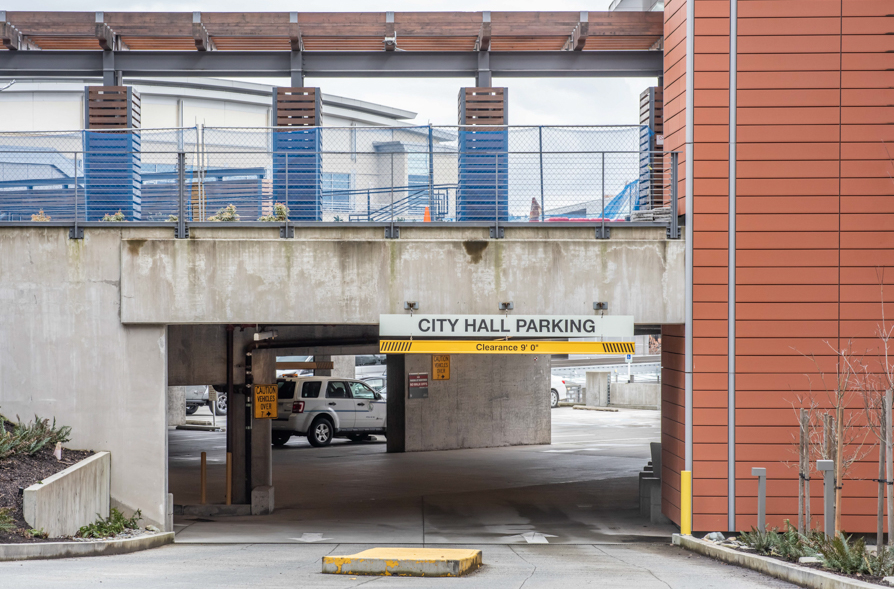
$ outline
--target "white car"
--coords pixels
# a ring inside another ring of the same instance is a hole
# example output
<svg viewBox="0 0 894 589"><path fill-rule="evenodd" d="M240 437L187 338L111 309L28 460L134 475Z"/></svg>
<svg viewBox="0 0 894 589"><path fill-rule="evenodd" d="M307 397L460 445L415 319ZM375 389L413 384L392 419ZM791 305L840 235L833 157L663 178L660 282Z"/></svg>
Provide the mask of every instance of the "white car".
<svg viewBox="0 0 894 589"><path fill-rule="evenodd" d="M335 377L285 377L277 380L278 388L278 418L272 421L272 440L274 445L282 446L294 435L306 436L310 444L316 447L326 446L336 437L346 437L354 441L362 441L372 434L384 435L386 431L386 403L383 397L362 381Z"/></svg>
<svg viewBox="0 0 894 589"><path fill-rule="evenodd" d="M567 395L567 390L565 380L555 375L551 375L550 406L552 408L556 408L561 400L565 399Z"/></svg>

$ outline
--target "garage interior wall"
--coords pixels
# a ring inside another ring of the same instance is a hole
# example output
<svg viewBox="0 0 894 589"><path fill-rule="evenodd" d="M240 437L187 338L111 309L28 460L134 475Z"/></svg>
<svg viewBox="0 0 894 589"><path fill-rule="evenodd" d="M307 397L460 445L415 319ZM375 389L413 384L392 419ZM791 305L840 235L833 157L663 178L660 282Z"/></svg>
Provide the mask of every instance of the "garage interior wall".
<svg viewBox="0 0 894 589"><path fill-rule="evenodd" d="M549 444L551 437L551 421L549 401L550 379L550 356L457 354L451 355L450 380L431 380L433 358L427 354L405 355L405 374L429 374L428 398L408 398L412 389L407 388L405 451L440 450L534 444Z"/></svg>

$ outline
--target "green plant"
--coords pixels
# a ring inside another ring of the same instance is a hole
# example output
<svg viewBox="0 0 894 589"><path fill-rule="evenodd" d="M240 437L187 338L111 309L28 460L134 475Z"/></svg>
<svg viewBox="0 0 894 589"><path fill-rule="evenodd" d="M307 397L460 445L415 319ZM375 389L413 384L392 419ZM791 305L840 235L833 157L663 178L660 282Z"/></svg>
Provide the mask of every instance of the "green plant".
<svg viewBox="0 0 894 589"><path fill-rule="evenodd" d="M94 523L81 527L76 535L77 537L90 538L102 538L114 536L128 529L139 529L139 521L141 519L141 511L137 510L132 517L127 518L116 508L112 508L108 517L104 519L101 515L97 514L98 519Z"/></svg>
<svg viewBox="0 0 894 589"><path fill-rule="evenodd" d="M5 532L12 532L15 528L15 523L10 512L10 508L2 508L0 511L0 531Z"/></svg>
<svg viewBox="0 0 894 589"><path fill-rule="evenodd" d="M868 562L864 539L860 538L853 540L842 531L840 534L831 539L823 537L817 541L816 548L824 562L826 567L847 574L852 574L868 572L867 566Z"/></svg>
<svg viewBox="0 0 894 589"><path fill-rule="evenodd" d="M166 220L166 222L177 222L178 220L178 215L171 214Z"/></svg>
<svg viewBox="0 0 894 589"><path fill-rule="evenodd" d="M776 536L778 535L775 528L768 531L759 530L753 527L750 532L742 532L738 540L743 544L752 548L759 553L764 555L769 554L777 542Z"/></svg>
<svg viewBox="0 0 894 589"><path fill-rule="evenodd" d="M27 538L40 538L44 539L48 538L48 534L45 530L41 529L36 529L32 528L32 529L25 530L24 535Z"/></svg>
<svg viewBox="0 0 894 589"><path fill-rule="evenodd" d="M340 216L336 215L333 220L335 221L333 222L342 222L343 220Z"/></svg>
<svg viewBox="0 0 894 589"><path fill-rule="evenodd" d="M237 214L236 205L231 204L217 211L217 213L208 218L208 221L219 222L236 222L240 220L240 216Z"/></svg>
<svg viewBox="0 0 894 589"><path fill-rule="evenodd" d="M258 221L273 222L283 222L288 220L289 210L283 203L275 203L273 207L273 215L266 215L258 218Z"/></svg>
<svg viewBox="0 0 894 589"><path fill-rule="evenodd" d="M121 210L120 210L115 213L111 215L106 213L100 221L107 222L122 222L126 221L126 217Z"/></svg>
<svg viewBox="0 0 894 589"><path fill-rule="evenodd" d="M4 419L0 416L0 460L15 455L32 455L49 445L54 445L58 442L64 443L69 441L71 428L67 426L57 427L55 419L50 425L49 419L41 419L35 415L34 421L27 424L18 421L11 432L7 432L4 423Z"/></svg>
<svg viewBox="0 0 894 589"><path fill-rule="evenodd" d="M51 221L51 217L43 212L41 208L37 214L32 214L31 218L32 222L44 222Z"/></svg>
<svg viewBox="0 0 894 589"><path fill-rule="evenodd" d="M801 557L808 556L813 556L817 553L812 546L810 538L802 535L796 529L791 526L790 521L785 519L785 532L775 534L774 543L772 550L772 554L791 562L797 562Z"/></svg>
<svg viewBox="0 0 894 589"><path fill-rule="evenodd" d="M867 553L865 559L867 570L873 576L885 577L894 574L894 550L888 548L882 544L875 554L871 553Z"/></svg>

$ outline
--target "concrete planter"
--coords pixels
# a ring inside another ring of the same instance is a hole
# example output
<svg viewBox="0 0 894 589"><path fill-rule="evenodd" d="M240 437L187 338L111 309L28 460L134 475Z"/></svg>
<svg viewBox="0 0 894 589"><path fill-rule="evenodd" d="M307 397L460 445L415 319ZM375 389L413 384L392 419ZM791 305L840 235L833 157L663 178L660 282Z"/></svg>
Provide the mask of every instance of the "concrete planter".
<svg viewBox="0 0 894 589"><path fill-rule="evenodd" d="M167 532L117 540L109 540L82 542L59 542L16 544L0 544L0 562L5 561L49 559L90 556L105 556L130 553L174 543L174 532Z"/></svg>
<svg viewBox="0 0 894 589"><path fill-rule="evenodd" d="M824 571L805 567L768 557L744 552L716 545L716 544L689 536L673 534L673 543L686 549L731 564L748 568L785 581L804 587L819 589L878 589L881 585L861 581Z"/></svg>
<svg viewBox="0 0 894 589"><path fill-rule="evenodd" d="M98 514L107 518L110 510L110 492L111 456L109 452L99 452L44 480L24 490L23 507L25 521L34 529L43 529L51 537L73 536L83 526L95 522Z"/></svg>

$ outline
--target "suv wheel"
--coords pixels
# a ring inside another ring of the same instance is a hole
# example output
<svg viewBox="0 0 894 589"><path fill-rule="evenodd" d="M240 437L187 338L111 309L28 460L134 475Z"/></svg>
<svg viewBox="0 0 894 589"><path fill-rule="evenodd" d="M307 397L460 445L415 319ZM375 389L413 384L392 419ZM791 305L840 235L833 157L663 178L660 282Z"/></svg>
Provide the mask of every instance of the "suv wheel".
<svg viewBox="0 0 894 589"><path fill-rule="evenodd" d="M284 446L289 440L291 436L290 432L273 431L272 434L272 444L279 447Z"/></svg>
<svg viewBox="0 0 894 589"><path fill-rule="evenodd" d="M559 401L559 396L557 390L553 389L551 389L550 394L550 407L555 409L558 405Z"/></svg>
<svg viewBox="0 0 894 589"><path fill-rule="evenodd" d="M311 426L310 430L308 432L307 437L310 444L315 447L322 447L330 444L334 433L332 424L327 418L318 418Z"/></svg>
<svg viewBox="0 0 894 589"><path fill-rule="evenodd" d="M198 410L199 407L196 405L188 405L186 408L186 415L191 415L195 414Z"/></svg>
<svg viewBox="0 0 894 589"><path fill-rule="evenodd" d="M227 393L218 393L218 399L216 405L216 416L223 416L227 415L227 406L228 408L227 399Z"/></svg>

